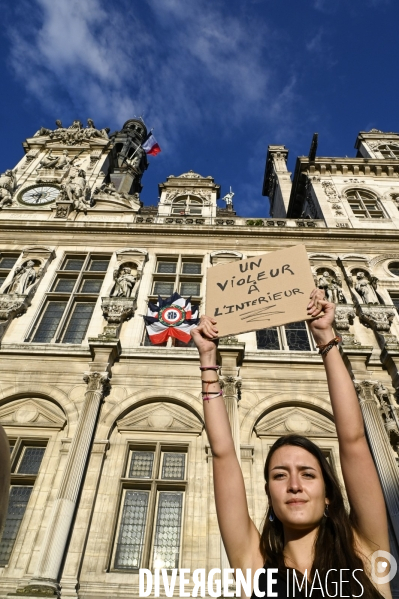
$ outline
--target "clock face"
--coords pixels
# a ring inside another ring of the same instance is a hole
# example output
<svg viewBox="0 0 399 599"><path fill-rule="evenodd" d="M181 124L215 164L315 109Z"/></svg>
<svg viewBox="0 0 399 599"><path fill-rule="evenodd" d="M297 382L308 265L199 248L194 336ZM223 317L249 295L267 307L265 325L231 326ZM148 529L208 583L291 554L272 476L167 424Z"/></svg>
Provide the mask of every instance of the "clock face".
<svg viewBox="0 0 399 599"><path fill-rule="evenodd" d="M25 204L33 206L37 206L47 204L55 201L61 191L57 187L49 185L42 185L40 186L36 186L24 191L19 197L19 201Z"/></svg>

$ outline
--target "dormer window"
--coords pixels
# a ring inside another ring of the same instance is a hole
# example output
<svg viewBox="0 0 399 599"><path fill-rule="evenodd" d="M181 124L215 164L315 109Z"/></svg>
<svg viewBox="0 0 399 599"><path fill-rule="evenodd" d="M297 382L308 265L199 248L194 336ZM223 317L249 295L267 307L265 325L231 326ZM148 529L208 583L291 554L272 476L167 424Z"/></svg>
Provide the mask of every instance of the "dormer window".
<svg viewBox="0 0 399 599"><path fill-rule="evenodd" d="M178 197L173 203L172 208L172 215L202 215L202 209L203 203L201 199L195 197L190 195Z"/></svg>
<svg viewBox="0 0 399 599"><path fill-rule="evenodd" d="M391 159L399 160L399 144L385 144L378 146L378 151L382 154L384 158Z"/></svg>
<svg viewBox="0 0 399 599"><path fill-rule="evenodd" d="M368 219L377 219L386 218L386 217L381 204L376 196L371 192L363 190L352 189L346 192L346 196L353 213L357 218Z"/></svg>

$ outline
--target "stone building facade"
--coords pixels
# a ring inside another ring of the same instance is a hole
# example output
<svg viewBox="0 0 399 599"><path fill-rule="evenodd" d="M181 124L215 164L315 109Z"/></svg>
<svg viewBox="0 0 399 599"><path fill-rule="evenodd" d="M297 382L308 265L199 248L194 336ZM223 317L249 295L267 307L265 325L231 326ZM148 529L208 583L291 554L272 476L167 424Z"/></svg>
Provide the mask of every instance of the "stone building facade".
<svg viewBox="0 0 399 599"><path fill-rule="evenodd" d="M397 556L399 535L399 410L396 397L399 381L399 135L375 130L358 134L356 158L298 158L292 179L286 165L288 150L283 146L268 146L263 192L270 199L271 217L250 219L235 214L230 193L223 208L217 206L221 190L212 177L191 172L169 177L159 186L160 200L156 206L143 206L140 200L141 179L149 163L140 145L148 132L140 119L130 119L120 131L98 130L90 118L86 127L79 121L52 129L43 128L24 142L25 155L14 169L0 175L0 420L12 444L12 484L8 521L0 548L0 598L58 596L67 599L131 598L138 595L138 568L216 568L227 565L217 525L212 486L212 458L204 427L196 349L177 342L151 347L145 333L143 318L148 300L177 291L194 299L205 312L206 268L303 243L307 249L316 282L337 305L336 331L343 337L342 353L354 381L384 491L390 523L392 551ZM255 523L260 526L266 510L262 467L270 445L282 434L299 431L318 443L340 476L338 449L323 365L304 322L222 339L219 348L225 398L247 488L249 508Z"/></svg>

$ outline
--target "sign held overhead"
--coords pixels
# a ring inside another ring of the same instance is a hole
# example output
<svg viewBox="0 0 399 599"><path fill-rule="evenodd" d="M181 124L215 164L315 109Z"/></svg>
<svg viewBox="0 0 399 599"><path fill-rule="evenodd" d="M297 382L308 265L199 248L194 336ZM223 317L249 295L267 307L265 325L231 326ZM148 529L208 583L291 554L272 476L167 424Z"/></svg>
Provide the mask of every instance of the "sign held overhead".
<svg viewBox="0 0 399 599"><path fill-rule="evenodd" d="M207 272L206 299L206 314L216 319L219 336L233 335L304 320L312 319L306 312L310 294L315 285L305 246L299 245L293 247L218 266L209 268Z"/></svg>

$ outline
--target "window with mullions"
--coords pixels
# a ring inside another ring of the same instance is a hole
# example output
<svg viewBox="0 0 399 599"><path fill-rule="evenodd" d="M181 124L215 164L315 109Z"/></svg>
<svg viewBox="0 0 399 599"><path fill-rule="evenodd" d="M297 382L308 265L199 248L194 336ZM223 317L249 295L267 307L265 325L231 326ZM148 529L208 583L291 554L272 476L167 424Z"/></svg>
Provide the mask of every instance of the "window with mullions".
<svg viewBox="0 0 399 599"><path fill-rule="evenodd" d="M35 325L29 340L35 343L61 343L80 344L85 337L103 282L109 261L109 257L88 255L80 256L67 256L64 260L61 267L57 272L38 320Z"/></svg>
<svg viewBox="0 0 399 599"><path fill-rule="evenodd" d="M2 254L0 258L0 288L6 279L10 271L14 266L17 260L18 260L19 254Z"/></svg>
<svg viewBox="0 0 399 599"><path fill-rule="evenodd" d="M202 211L203 203L200 199L187 195L179 198L174 201L172 207L172 215L202 215Z"/></svg>
<svg viewBox="0 0 399 599"><path fill-rule="evenodd" d="M399 145L397 144L383 144L378 147L378 151L382 154L384 158L390 159L394 159L399 160Z"/></svg>
<svg viewBox="0 0 399 599"><path fill-rule="evenodd" d="M158 444L149 449L131 449L125 476L122 480L122 499L113 561L115 569L134 570L145 567L173 569L179 567L183 514L184 497L186 485L186 451L182 449L173 450Z"/></svg>
<svg viewBox="0 0 399 599"><path fill-rule="evenodd" d="M0 546L0 566L7 566L23 519L41 464L45 451L45 441L41 441L22 439L19 438L10 440L11 462L11 484L8 509L3 536L2 535Z"/></svg>
<svg viewBox="0 0 399 599"><path fill-rule="evenodd" d="M373 193L363 190L359 190L348 190L345 194L352 211L354 215L358 218L377 219L386 218L386 217L381 204L377 197Z"/></svg>
<svg viewBox="0 0 399 599"><path fill-rule="evenodd" d="M267 329L263 329L256 332L257 345L257 349L272 350L312 351L313 347L306 323L302 321L288 324L280 327L271 327Z"/></svg>

